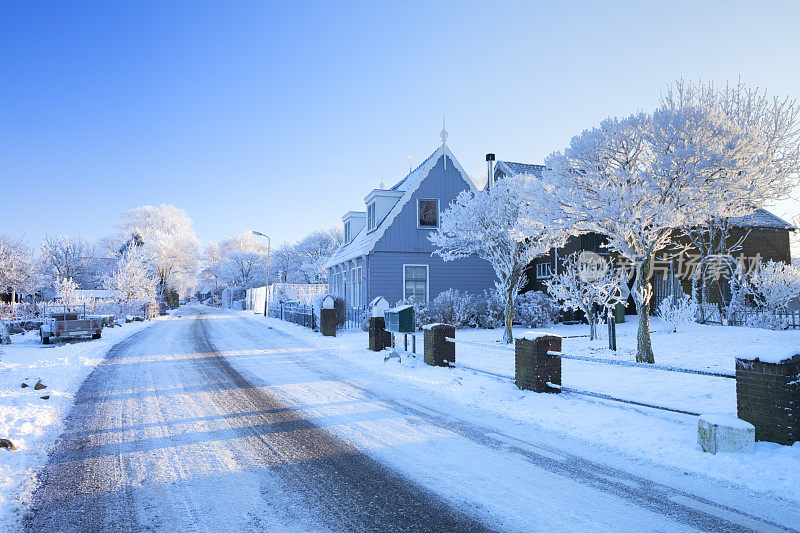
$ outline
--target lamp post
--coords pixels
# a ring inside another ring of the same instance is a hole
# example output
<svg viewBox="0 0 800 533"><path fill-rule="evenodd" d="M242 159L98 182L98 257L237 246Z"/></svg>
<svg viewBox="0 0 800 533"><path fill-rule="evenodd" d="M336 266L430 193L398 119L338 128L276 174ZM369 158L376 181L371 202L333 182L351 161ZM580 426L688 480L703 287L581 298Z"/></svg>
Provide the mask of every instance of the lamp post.
<svg viewBox="0 0 800 533"><path fill-rule="evenodd" d="M251 231L253 235L261 236L266 238L268 242L267 264L266 273L265 298L264 316L266 317L268 315L269 295L269 281L270 259L271 241L268 235L254 230Z"/></svg>

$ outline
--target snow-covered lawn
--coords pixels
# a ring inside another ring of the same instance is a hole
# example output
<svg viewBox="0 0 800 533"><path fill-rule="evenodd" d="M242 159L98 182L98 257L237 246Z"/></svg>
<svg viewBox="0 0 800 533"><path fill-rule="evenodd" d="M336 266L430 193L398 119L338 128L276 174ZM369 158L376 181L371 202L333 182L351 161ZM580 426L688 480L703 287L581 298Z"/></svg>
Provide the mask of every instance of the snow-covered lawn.
<svg viewBox="0 0 800 533"><path fill-rule="evenodd" d="M550 395L518 390L511 381L480 374L464 368L447 369L426 366L420 357L403 356L399 364L395 358L384 363L384 355L367 350L367 334L359 331L342 332L335 338L326 338L305 328L274 319L266 319L270 325L326 349L348 367L342 371L358 380L360 375L380 375L386 387L419 387L432 392L440 399L443 412L460 403L513 421L524 422L530 430L544 429L576 437L607 450L609 457L621 454L741 484L755 490L773 492L778 496L800 501L800 443L790 447L764 442L757 443L755 455L704 454L697 444L697 417L595 399L573 394ZM565 386L701 413L736 413L735 380L723 378L631 368L564 359L563 382ZM768 345L785 349L800 348L800 331L771 331L753 328L689 325L675 335L663 331L663 325L657 319L652 322L654 352L658 364L733 373L735 355L753 351ZM497 342L503 330L457 330L456 338L487 345L496 345L498 349L461 343L456 344L457 363L511 376L514 371L513 351ZM563 353L635 360L636 321L630 321L618 326L618 353L607 350L607 338L591 342L586 338L573 336L586 334L589 326L556 326L542 330L563 335ZM417 334L417 353L423 350L422 334ZM265 321L251 312L242 312L240 316Z"/></svg>
<svg viewBox="0 0 800 533"><path fill-rule="evenodd" d="M62 420L72 407L74 394L91 371L102 359L112 345L154 323L152 322L134 322L120 327L104 329L102 339L42 345L36 331L12 336L12 344L0 346L0 438L8 438L16 446L16 451L0 450L0 529L17 507L20 494L33 482L35 473L46 462L48 448L60 433L63 427ZM36 391L33 387L39 379L46 388ZM22 388L24 382L29 386Z"/></svg>

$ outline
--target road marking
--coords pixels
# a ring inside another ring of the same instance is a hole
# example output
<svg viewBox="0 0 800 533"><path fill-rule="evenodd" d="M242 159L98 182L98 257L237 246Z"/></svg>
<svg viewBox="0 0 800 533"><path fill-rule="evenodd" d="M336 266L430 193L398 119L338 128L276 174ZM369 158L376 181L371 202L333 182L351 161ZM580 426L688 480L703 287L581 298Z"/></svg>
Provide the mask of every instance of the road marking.
<svg viewBox="0 0 800 533"><path fill-rule="evenodd" d="M690 507L702 512L760 532L765 532L769 531L782 532L789 530L772 525L729 510L705 503L683 495L671 495L669 499L676 503Z"/></svg>
<svg viewBox="0 0 800 533"><path fill-rule="evenodd" d="M508 436L496 433L487 433L486 436L494 440L498 440L504 443L530 452L534 454L546 457L559 462L564 462L568 459L565 456L552 452L544 448L518 440Z"/></svg>

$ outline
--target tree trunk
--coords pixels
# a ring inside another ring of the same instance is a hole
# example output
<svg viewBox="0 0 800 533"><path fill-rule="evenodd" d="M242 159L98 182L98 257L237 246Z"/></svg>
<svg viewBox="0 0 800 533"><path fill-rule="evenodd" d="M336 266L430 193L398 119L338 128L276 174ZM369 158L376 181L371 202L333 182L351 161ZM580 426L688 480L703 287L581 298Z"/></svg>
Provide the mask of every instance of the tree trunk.
<svg viewBox="0 0 800 533"><path fill-rule="evenodd" d="M594 341L597 337L596 322L596 318L593 313L588 317L590 328L590 341Z"/></svg>
<svg viewBox="0 0 800 533"><path fill-rule="evenodd" d="M503 342L509 344L513 343L513 336L512 329L515 312L514 297L514 291L508 289L505 311L505 328L503 336Z"/></svg>
<svg viewBox="0 0 800 533"><path fill-rule="evenodd" d="M636 362L655 363L651 343L649 324L650 303L648 302L642 304L637 307L638 316L639 320L637 336L637 353Z"/></svg>
<svg viewBox="0 0 800 533"><path fill-rule="evenodd" d="M652 294L649 286L651 263L651 259L649 257L642 262L637 274L636 286L637 298L637 312L639 322L637 336L637 351L636 362L655 363L651 343L649 324L650 307Z"/></svg>

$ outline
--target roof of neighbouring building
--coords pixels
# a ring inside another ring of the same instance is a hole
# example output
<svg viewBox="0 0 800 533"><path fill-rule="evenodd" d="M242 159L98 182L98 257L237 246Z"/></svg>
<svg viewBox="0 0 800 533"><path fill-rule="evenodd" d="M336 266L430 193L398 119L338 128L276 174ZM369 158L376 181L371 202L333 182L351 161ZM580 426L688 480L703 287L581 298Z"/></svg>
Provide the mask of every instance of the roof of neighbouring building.
<svg viewBox="0 0 800 533"><path fill-rule="evenodd" d="M425 179L441 157L446 157L462 175L473 191L477 190L474 184L447 145L443 143L417 167L388 190L400 191L404 193L389 212L382 220L378 221L375 229L369 232L365 225L353 238L351 242L342 245L326 264L324 267L328 268L349 260L366 255L371 252L377 242L392 223L403 207L411 198L420 183Z"/></svg>
<svg viewBox="0 0 800 533"><path fill-rule="evenodd" d="M762 208L758 208L752 213L747 215L736 217L731 217L731 224L735 226L744 227L751 227L773 229L794 231L796 229L793 225L768 211Z"/></svg>
<svg viewBox="0 0 800 533"><path fill-rule="evenodd" d="M523 163L508 161L497 161L497 168L503 171L507 175L515 175L532 174L540 178L544 169L544 165Z"/></svg>

